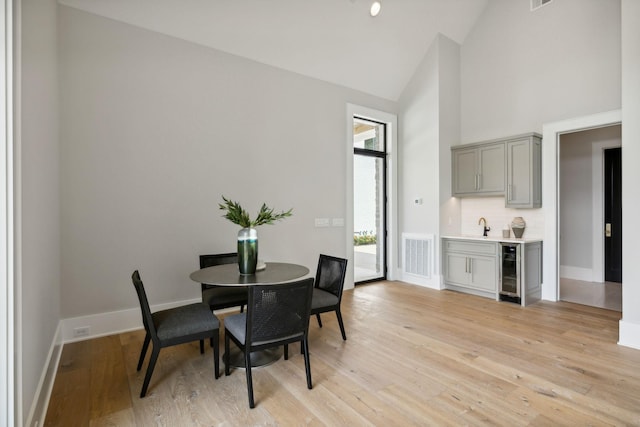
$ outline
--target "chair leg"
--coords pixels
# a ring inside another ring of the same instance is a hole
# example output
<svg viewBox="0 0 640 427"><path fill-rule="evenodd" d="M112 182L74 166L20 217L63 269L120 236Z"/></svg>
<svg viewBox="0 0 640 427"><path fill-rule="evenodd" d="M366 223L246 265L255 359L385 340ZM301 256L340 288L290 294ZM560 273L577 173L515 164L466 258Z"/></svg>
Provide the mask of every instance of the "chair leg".
<svg viewBox="0 0 640 427"><path fill-rule="evenodd" d="M288 360L288 344L285 344L284 347L284 359L287 360Z"/></svg>
<svg viewBox="0 0 640 427"><path fill-rule="evenodd" d="M316 316L318 323L320 328L322 328L322 324L320 316L320 313L317 313Z"/></svg>
<svg viewBox="0 0 640 427"><path fill-rule="evenodd" d="M245 367L247 384L249 404L250 408L254 408L255 407L253 391L251 367L250 352L248 348L244 348L245 363Z"/></svg>
<svg viewBox="0 0 640 427"><path fill-rule="evenodd" d="M243 313L244 309L244 304L241 305L240 313Z"/></svg>
<svg viewBox="0 0 640 427"><path fill-rule="evenodd" d="M200 350L200 354L204 354L204 340L200 340L199 343Z"/></svg>
<svg viewBox="0 0 640 427"><path fill-rule="evenodd" d="M225 331L225 352L224 356L225 372L225 376L228 376L230 373L229 362L230 364L230 354L229 350L230 340L228 331Z"/></svg>
<svg viewBox="0 0 640 427"><path fill-rule="evenodd" d="M219 379L219 330L216 330L213 337L210 338L210 342L213 344L214 362L214 375L215 379ZM214 340L215 337L215 342Z"/></svg>
<svg viewBox="0 0 640 427"><path fill-rule="evenodd" d="M150 334L146 333L139 360L137 367L137 371L140 371L141 368L151 339Z"/></svg>
<svg viewBox="0 0 640 427"><path fill-rule="evenodd" d="M214 348L212 347L214 347L214 342L213 338L214 337L210 338L210 347Z"/></svg>
<svg viewBox="0 0 640 427"><path fill-rule="evenodd" d="M154 344L148 367L146 373L143 384L140 396L141 398L145 397L150 380L160 351L160 347Z"/></svg>
<svg viewBox="0 0 640 427"><path fill-rule="evenodd" d="M311 373L309 356L308 341L306 337L302 340L301 346L304 350L305 368L306 372L307 384L308 389L312 389L312 384Z"/></svg>
<svg viewBox="0 0 640 427"><path fill-rule="evenodd" d="M338 308L336 311L336 313L338 321L342 336L343 340L347 340L344 326L342 318L340 309Z"/></svg>

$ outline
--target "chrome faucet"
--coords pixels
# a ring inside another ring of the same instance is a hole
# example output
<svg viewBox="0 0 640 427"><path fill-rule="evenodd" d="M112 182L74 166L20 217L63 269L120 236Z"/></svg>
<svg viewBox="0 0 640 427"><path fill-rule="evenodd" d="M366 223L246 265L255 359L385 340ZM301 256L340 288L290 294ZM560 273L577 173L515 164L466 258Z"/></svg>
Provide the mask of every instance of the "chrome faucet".
<svg viewBox="0 0 640 427"><path fill-rule="evenodd" d="M482 216L479 220L478 225L483 224L484 228L483 233L483 237L487 237L490 230L490 227L487 226L487 222L485 218L483 217Z"/></svg>

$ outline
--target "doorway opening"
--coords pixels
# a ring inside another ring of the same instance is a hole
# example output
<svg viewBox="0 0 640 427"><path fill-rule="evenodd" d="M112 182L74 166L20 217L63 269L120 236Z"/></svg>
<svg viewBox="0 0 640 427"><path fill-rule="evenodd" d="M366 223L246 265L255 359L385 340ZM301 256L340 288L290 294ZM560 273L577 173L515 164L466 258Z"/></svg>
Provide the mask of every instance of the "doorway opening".
<svg viewBox="0 0 640 427"><path fill-rule="evenodd" d="M621 289L622 265L621 181L621 125L607 126L561 134L558 145L559 153L558 217L559 223L559 299L571 302L619 311L623 310Z"/></svg>
<svg viewBox="0 0 640 427"><path fill-rule="evenodd" d="M356 284L374 281L385 280L387 276L386 254L387 226L387 144L386 137L387 133L386 124L361 117L353 116L353 240L354 282Z"/></svg>

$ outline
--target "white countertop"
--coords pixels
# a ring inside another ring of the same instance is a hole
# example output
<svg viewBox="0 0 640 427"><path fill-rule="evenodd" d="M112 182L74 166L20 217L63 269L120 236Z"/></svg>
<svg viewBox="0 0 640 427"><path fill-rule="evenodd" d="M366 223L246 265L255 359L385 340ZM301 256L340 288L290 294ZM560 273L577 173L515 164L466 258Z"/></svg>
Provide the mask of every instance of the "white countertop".
<svg viewBox="0 0 640 427"><path fill-rule="evenodd" d="M452 239L481 241L513 243L529 243L542 242L542 238L529 237L519 238L512 237L506 238L495 236L491 236L485 237L481 236L461 235L447 235L441 237L443 238Z"/></svg>

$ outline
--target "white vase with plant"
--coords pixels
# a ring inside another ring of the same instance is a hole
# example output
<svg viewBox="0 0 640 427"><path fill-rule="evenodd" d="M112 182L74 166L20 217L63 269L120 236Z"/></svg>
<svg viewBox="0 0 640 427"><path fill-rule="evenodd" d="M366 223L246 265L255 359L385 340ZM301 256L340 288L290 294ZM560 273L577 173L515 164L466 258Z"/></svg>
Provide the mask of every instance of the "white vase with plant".
<svg viewBox="0 0 640 427"><path fill-rule="evenodd" d="M228 199L222 196L224 203L219 204L219 208L226 212L223 216L233 223L242 227L238 234L237 246L238 256L238 264L240 273L246 275L255 274L258 257L258 238L257 231L255 227L266 224L272 224L276 221L281 220L292 215L292 208L287 211L276 212L263 203L255 219L251 220L247 211L237 202Z"/></svg>

